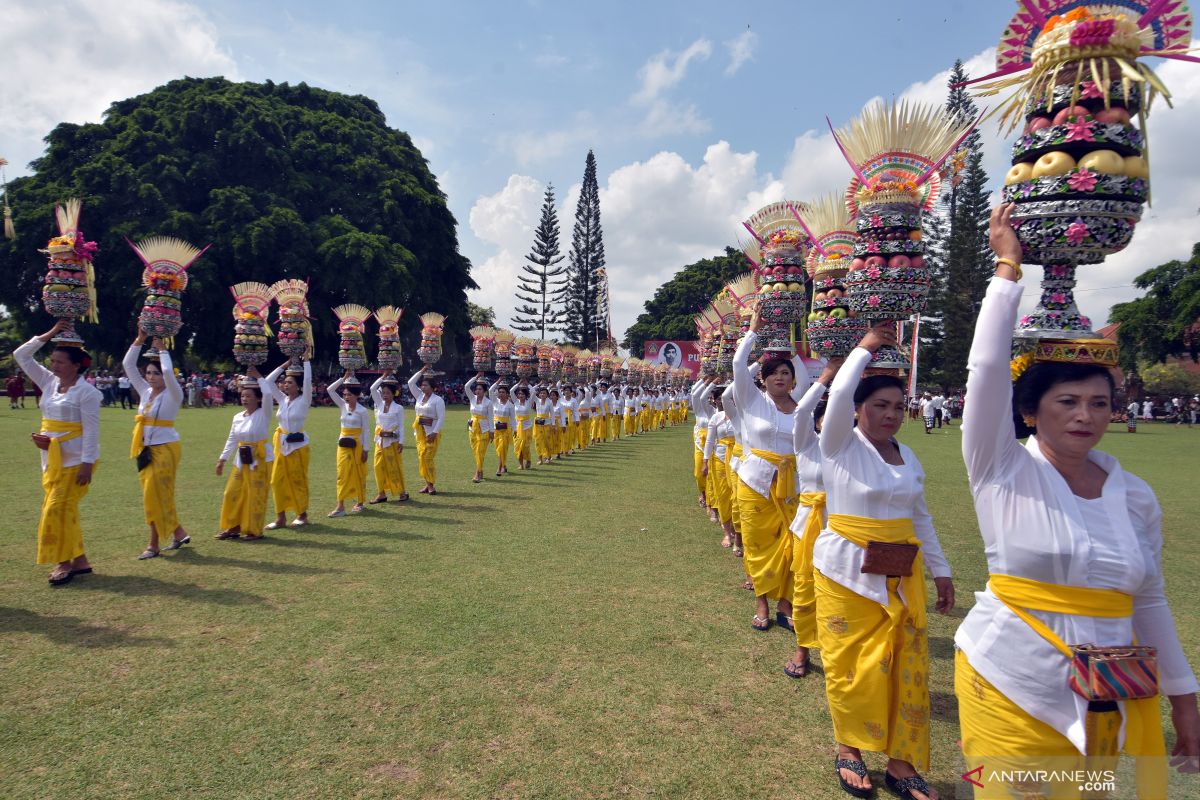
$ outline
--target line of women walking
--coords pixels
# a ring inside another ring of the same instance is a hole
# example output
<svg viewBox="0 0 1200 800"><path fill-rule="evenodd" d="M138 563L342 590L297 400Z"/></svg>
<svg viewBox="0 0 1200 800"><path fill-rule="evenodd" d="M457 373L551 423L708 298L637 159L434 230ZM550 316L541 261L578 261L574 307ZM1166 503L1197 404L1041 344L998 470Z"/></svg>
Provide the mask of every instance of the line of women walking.
<svg viewBox="0 0 1200 800"><path fill-rule="evenodd" d="M1021 250L1004 205L993 212L990 233L998 264L980 311L971 353L962 446L989 571L989 579L955 635L955 684L962 744L977 798L1077 798L1083 796L1074 769L1113 769L1119 753L1136 759L1136 794L1144 800L1167 797L1167 766L1186 772L1200 771L1200 717L1196 702L1197 682L1181 647L1163 587L1161 511L1150 487L1095 448L1107 427L1116 389L1107 360L1081 363L1079 351L1040 345L1021 372L1009 363L1018 306ZM691 389L696 415L694 472L701 505L722 525L722 544L741 556L756 603L751 625L758 632L777 624L795 632L795 651L783 670L792 679L807 676L811 651L819 649L833 731L833 774L844 793L869 798L875 789L863 752L885 753L884 784L899 798L934 800L939 796L921 774L930 768L930 703L926 572L934 580L934 611L947 615L956 603L951 571L924 498L925 472L911 450L896 439L905 415L905 386L890 374L867 374L874 351L896 344L892 325L874 327L842 363L831 362L813 384L796 362L772 355L748 367L761 322L757 312L736 353L731 386L700 380ZM1176 742L1167 756L1157 694L1168 697Z"/></svg>

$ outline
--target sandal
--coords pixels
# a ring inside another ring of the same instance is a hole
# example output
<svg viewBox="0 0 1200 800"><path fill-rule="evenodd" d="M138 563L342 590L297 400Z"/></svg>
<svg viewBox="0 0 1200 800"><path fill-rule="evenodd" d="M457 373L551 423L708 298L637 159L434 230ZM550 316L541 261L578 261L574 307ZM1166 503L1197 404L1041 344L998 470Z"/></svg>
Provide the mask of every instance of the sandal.
<svg viewBox="0 0 1200 800"><path fill-rule="evenodd" d="M381 495L367 503L373 505L387 502L387 495Z"/></svg>
<svg viewBox="0 0 1200 800"><path fill-rule="evenodd" d="M245 542L253 541L257 541L261 540L265 538L264 534L245 534L241 536L241 540Z"/></svg>
<svg viewBox="0 0 1200 800"><path fill-rule="evenodd" d="M930 788L922 776L918 774L902 779L893 777L890 773L885 771L885 784L890 791L904 800L916 800L911 791L915 790L927 797L931 796Z"/></svg>
<svg viewBox="0 0 1200 800"><path fill-rule="evenodd" d="M172 539L172 542L161 549L165 551L172 551L180 549L184 545L189 544L191 541L190 536L186 535L181 539Z"/></svg>
<svg viewBox="0 0 1200 800"><path fill-rule="evenodd" d="M808 670L808 662L797 663L790 659L785 665L783 671L789 677L795 679L800 679L806 677Z"/></svg>
<svg viewBox="0 0 1200 800"><path fill-rule="evenodd" d="M60 571L58 570L52 572L48 578L48 583L52 586L60 586L68 583L73 579L74 573L69 569Z"/></svg>
<svg viewBox="0 0 1200 800"><path fill-rule="evenodd" d="M347 512L343 509L336 509L328 513L327 516L329 518L337 518L345 516Z"/></svg>
<svg viewBox="0 0 1200 800"><path fill-rule="evenodd" d="M744 556L744 549L739 546L734 546L732 550L732 554L736 557L741 558Z"/></svg>
<svg viewBox="0 0 1200 800"><path fill-rule="evenodd" d="M218 540L223 540L238 539L240 536L240 532L227 530L219 533L214 538Z"/></svg>
<svg viewBox="0 0 1200 800"><path fill-rule="evenodd" d="M741 586L742 589L750 591L754 591L754 587L752 579L747 578L745 582Z"/></svg>
<svg viewBox="0 0 1200 800"><path fill-rule="evenodd" d="M157 548L147 547L137 558L137 560L146 560L157 557L161 554Z"/></svg>
<svg viewBox="0 0 1200 800"><path fill-rule="evenodd" d="M757 631L762 632L769 630L771 626L771 622L769 618L757 616L756 614L752 619L752 628Z"/></svg>
<svg viewBox="0 0 1200 800"><path fill-rule="evenodd" d="M782 612L777 610L775 617L776 624L794 633L795 631L791 616Z"/></svg>
<svg viewBox="0 0 1200 800"><path fill-rule="evenodd" d="M309 524L306 519L297 518L290 523L290 527L296 528L303 527Z"/></svg>
<svg viewBox="0 0 1200 800"><path fill-rule="evenodd" d="M264 529L271 530L276 530L284 526L277 521L273 521L266 525Z"/></svg>
<svg viewBox="0 0 1200 800"><path fill-rule="evenodd" d="M860 760L837 758L835 762L835 773L843 790L856 798L871 798L874 792L873 788L860 788L850 785L841 774L841 770L845 769L851 771L861 778L868 778L868 772L864 763Z"/></svg>
<svg viewBox="0 0 1200 800"><path fill-rule="evenodd" d="M364 511L364 506L361 502L356 504L350 509L349 513L354 514L360 513Z"/></svg>
<svg viewBox="0 0 1200 800"><path fill-rule="evenodd" d="M396 502L407 502L410 498L409 494L406 492L399 496L396 500Z"/></svg>
<svg viewBox="0 0 1200 800"><path fill-rule="evenodd" d="M71 569L71 575L74 576L93 573L93 569L91 566L89 566L78 569Z"/></svg>

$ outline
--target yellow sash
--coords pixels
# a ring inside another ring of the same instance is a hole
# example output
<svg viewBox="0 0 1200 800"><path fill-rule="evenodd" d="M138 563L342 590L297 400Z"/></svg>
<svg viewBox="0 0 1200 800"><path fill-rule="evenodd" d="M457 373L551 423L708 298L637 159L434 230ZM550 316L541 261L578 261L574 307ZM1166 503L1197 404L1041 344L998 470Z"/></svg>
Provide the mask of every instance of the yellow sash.
<svg viewBox="0 0 1200 800"><path fill-rule="evenodd" d="M377 425L374 430L374 436L380 439L381 442L390 441L396 443L400 443L399 431L392 431L397 434L395 437L388 437L387 441L380 436L385 432L382 426ZM383 445L387 447L391 445Z"/></svg>
<svg viewBox="0 0 1200 800"><path fill-rule="evenodd" d="M167 428L174 427L174 421L170 420L161 421L154 419L148 419L142 414L135 415L135 423L132 436L130 458L136 458L143 446L144 438L144 429L146 426Z"/></svg>
<svg viewBox="0 0 1200 800"><path fill-rule="evenodd" d="M994 595L1044 639L1069 658L1074 658L1071 649L1049 627L1027 611L1034 610L1081 616L1109 618L1129 618L1133 612L1133 596L1115 590L1052 584L1021 577L1001 574L990 574L989 585Z"/></svg>
<svg viewBox="0 0 1200 800"><path fill-rule="evenodd" d="M348 437L354 437L356 440L356 448L360 448L362 444L358 439L358 438L361 433L362 429L361 427L353 428L349 428L341 427L339 436L343 438Z"/></svg>
<svg viewBox="0 0 1200 800"><path fill-rule="evenodd" d="M471 414L471 426L474 431L478 433L482 433L481 424L485 420L485 416L476 414Z"/></svg>
<svg viewBox="0 0 1200 800"><path fill-rule="evenodd" d="M277 458L282 458L282 439L290 434L290 432L282 428L282 426L277 426L272 437L273 444L273 448Z"/></svg>
<svg viewBox="0 0 1200 800"><path fill-rule="evenodd" d="M47 474L52 482L57 480L63 468L63 462L61 446L63 442L80 437L83 432L83 426L81 422L72 422L43 418L40 432L44 434L49 433L63 433L63 436L51 437L47 454Z"/></svg>
<svg viewBox="0 0 1200 800"><path fill-rule="evenodd" d="M723 445L726 451L724 462L727 466L732 456L732 450L736 442L735 437L722 437L718 439L718 444Z"/></svg>
<svg viewBox="0 0 1200 800"><path fill-rule="evenodd" d="M911 518L878 519L842 514L830 514L828 522L829 529L865 550L870 541L877 541L896 544L904 543L920 545ZM911 575L899 579L914 626L919 630L926 628L926 598L923 555L920 550L913 562Z"/></svg>
<svg viewBox="0 0 1200 800"><path fill-rule="evenodd" d="M751 448L750 453L772 464L776 470L776 474L771 486L770 497L775 503L785 522L785 527L790 524L795 509L790 505L795 498L796 474L796 461L793 455L783 455L767 450Z"/></svg>

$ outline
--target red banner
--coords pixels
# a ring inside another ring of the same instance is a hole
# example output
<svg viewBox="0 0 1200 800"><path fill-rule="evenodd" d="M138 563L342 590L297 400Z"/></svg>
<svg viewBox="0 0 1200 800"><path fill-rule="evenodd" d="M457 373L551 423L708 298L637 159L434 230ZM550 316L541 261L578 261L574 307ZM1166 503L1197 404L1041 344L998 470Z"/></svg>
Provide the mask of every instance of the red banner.
<svg viewBox="0 0 1200 800"><path fill-rule="evenodd" d="M680 367L688 369L693 378L699 377L700 367L700 343L696 341L680 341L646 340L644 344L644 357L646 361L657 364L666 364L671 367L676 368Z"/></svg>

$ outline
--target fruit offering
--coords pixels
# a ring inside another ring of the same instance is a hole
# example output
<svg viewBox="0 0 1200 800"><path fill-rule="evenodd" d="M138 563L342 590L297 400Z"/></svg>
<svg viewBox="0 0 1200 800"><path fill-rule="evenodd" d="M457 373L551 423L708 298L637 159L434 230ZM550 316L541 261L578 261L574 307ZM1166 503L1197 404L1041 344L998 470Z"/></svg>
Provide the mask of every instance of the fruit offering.
<svg viewBox="0 0 1200 800"><path fill-rule="evenodd" d="M418 356L426 367L430 367L440 359L442 354L442 344L441 339L444 328L445 316L436 312L428 312L421 315L422 327L420 344L418 350Z"/></svg>
<svg viewBox="0 0 1200 800"><path fill-rule="evenodd" d="M614 370L614 364L616 353L611 349L606 347L601 350L600 355L599 375L601 379L608 381L612 379Z"/></svg>
<svg viewBox="0 0 1200 800"><path fill-rule="evenodd" d="M561 348L562 354L562 379L567 382L575 382L578 373L577 360L579 348L569 345L565 345Z"/></svg>
<svg viewBox="0 0 1200 800"><path fill-rule="evenodd" d="M181 312L181 298L188 282L186 269L205 251L175 237L155 236L130 245L144 265L142 282L147 291L147 296L139 317L139 329L149 336L169 339L178 333L182 325Z"/></svg>
<svg viewBox="0 0 1200 800"><path fill-rule="evenodd" d="M313 345L312 326L309 316L311 312L307 301L308 281L296 279L283 279L273 284L270 288L277 306L277 327L276 338L279 349L287 357L298 360L311 357Z"/></svg>
<svg viewBox="0 0 1200 800"><path fill-rule="evenodd" d="M804 265L812 242L795 219L794 208L802 208L803 204L785 201L771 204L762 208L743 224L759 246L758 258L750 257L756 269L759 284L758 295L760 313L765 324L758 337L764 340L764 350L791 352L793 339L792 326L803 321L807 312L805 284L809 280Z"/></svg>
<svg viewBox="0 0 1200 800"><path fill-rule="evenodd" d="M495 365L496 337L497 331L489 326L474 326L468 330L472 340L473 368L477 371L490 372Z"/></svg>
<svg viewBox="0 0 1200 800"><path fill-rule="evenodd" d="M519 378L529 379L535 375L537 361L536 344L534 340L527 337L519 337L515 340L516 356L516 373Z"/></svg>
<svg viewBox="0 0 1200 800"><path fill-rule="evenodd" d="M1188 52L1191 42L1191 14L1184 2L1083 3L1067 0L1045 0L1032 8L1023 3L1002 37L995 73L980 79L979 95L992 95L1015 88L1001 106L1001 129L1009 132L1025 121L1012 150L1012 167L1004 179L1003 200L1017 204L1011 216L1027 262L1045 265L1040 305L1020 321L1020 339L1091 337L1090 321L1079 313L1073 297L1076 266L1098 263L1128 246L1149 196L1149 171L1146 159L1145 119L1154 95L1171 96L1154 72L1137 58L1148 55L1196 61Z"/></svg>
<svg viewBox="0 0 1200 800"><path fill-rule="evenodd" d="M931 283L925 267L921 223L922 212L932 210L940 190L940 168L977 124L945 113L942 108L903 101L872 105L846 127L835 132L835 140L855 174L845 194L846 208L858 237L850 254L850 269L843 278L847 301L846 313L870 322L905 319L924 312ZM881 348L871 363L875 369L908 369L908 358L896 348ZM825 319L841 304L840 296L834 305L813 312L827 311ZM842 349L850 334L843 339L831 342L835 349ZM826 304L835 284L827 283L824 290Z"/></svg>
<svg viewBox="0 0 1200 800"><path fill-rule="evenodd" d="M373 314L368 308L357 304L344 304L332 309L339 322L338 331L339 335L338 362L343 369L353 372L367 364L367 359L364 336L366 323ZM346 379L346 384L357 384L357 379L352 375Z"/></svg>
<svg viewBox="0 0 1200 800"><path fill-rule="evenodd" d="M270 331L267 325L268 314L273 297L271 287L259 282L243 282L229 288L235 299L234 311L235 329L233 353L236 362L244 366L256 366L265 362L268 355L268 338Z"/></svg>
<svg viewBox="0 0 1200 800"><path fill-rule="evenodd" d="M42 294L43 306L47 313L65 323L65 328L51 340L58 344L82 346L84 342L74 329L74 323L78 318L98 323L93 258L99 247L93 242L87 241L77 225L83 203L78 199L73 198L55 209L59 235L51 239L44 251L49 257Z"/></svg>
<svg viewBox="0 0 1200 800"><path fill-rule="evenodd" d="M854 229L854 222L847 213L844 201L836 195L828 195L811 204L803 214L797 213L797 218L805 227L813 242L807 265L813 276L813 297L805 331L810 350L825 358L845 357L857 345L868 329L867 321L850 308L846 279L859 238Z"/></svg>
<svg viewBox="0 0 1200 800"><path fill-rule="evenodd" d="M550 357L550 381L558 381L563 379L564 350L557 346L553 346Z"/></svg>
<svg viewBox="0 0 1200 800"><path fill-rule="evenodd" d="M554 344L546 339L536 342L537 373L542 380L550 381L551 365L551 358L554 348Z"/></svg>
<svg viewBox="0 0 1200 800"><path fill-rule="evenodd" d="M389 305L376 310L374 316L379 325L378 337L379 341L376 360L379 368L385 371L394 371L400 368L402 361L402 351L399 332L399 323L403 313L403 309Z"/></svg>
<svg viewBox="0 0 1200 800"><path fill-rule="evenodd" d="M513 375L513 350L515 335L506 330L500 330L495 332L494 343L494 368L497 374L502 377L507 377Z"/></svg>

